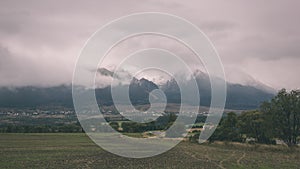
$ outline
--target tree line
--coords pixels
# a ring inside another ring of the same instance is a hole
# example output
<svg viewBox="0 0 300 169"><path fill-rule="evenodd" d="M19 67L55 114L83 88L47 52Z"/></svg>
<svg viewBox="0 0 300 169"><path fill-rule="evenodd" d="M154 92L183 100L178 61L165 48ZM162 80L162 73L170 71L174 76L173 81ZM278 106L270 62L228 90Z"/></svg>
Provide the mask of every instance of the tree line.
<svg viewBox="0 0 300 169"><path fill-rule="evenodd" d="M232 141L245 142L247 139L252 138L254 142L269 144L276 144L276 139L281 140L285 142L288 146L293 146L299 143L300 127L300 90L293 90L289 92L285 89L281 89L278 93L274 98L269 101L263 102L258 110L248 111L244 112L239 115L233 112L227 114L227 116L222 119L213 135L209 139L210 143L216 140L225 141ZM191 140L196 141L200 134L195 134Z"/></svg>
<svg viewBox="0 0 300 169"><path fill-rule="evenodd" d="M0 128L0 133L79 133L83 132L83 130L79 123L74 123L76 124L67 124L49 125L11 125L13 124L1 125Z"/></svg>

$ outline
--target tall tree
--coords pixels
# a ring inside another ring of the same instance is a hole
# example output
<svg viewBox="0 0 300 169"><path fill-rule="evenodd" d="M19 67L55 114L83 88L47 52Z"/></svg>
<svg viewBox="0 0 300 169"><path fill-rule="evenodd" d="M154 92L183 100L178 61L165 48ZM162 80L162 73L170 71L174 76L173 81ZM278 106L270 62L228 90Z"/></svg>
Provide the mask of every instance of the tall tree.
<svg viewBox="0 0 300 169"><path fill-rule="evenodd" d="M255 138L257 142L262 143L267 143L267 144L271 143L272 139L271 141L272 136L270 130L271 128L269 127L266 119L264 113L263 113L259 111L246 111L248 112L243 112L238 118L239 120L238 125L240 129L240 132L245 135L249 138L250 137Z"/></svg>
<svg viewBox="0 0 300 169"><path fill-rule="evenodd" d="M283 140L288 146L292 146L296 144L297 144L297 137L299 136L300 132L300 91L298 90L293 90L290 92L288 92L284 89L283 89L279 91L279 93L269 102L262 103L261 110L266 113L266 116L272 127L274 136L275 136Z"/></svg>
<svg viewBox="0 0 300 169"><path fill-rule="evenodd" d="M209 141L211 142L215 140L226 141L241 141L241 137L238 126L238 116L233 112L229 112L226 117L222 119L219 125L216 130L210 138Z"/></svg>

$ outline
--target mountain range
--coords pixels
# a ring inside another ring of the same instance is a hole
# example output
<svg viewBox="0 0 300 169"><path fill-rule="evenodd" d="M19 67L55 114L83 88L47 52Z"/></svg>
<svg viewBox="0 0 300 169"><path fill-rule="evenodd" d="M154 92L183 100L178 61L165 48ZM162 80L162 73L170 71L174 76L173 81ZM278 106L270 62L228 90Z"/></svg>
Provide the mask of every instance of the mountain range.
<svg viewBox="0 0 300 169"><path fill-rule="evenodd" d="M5 87L0 88L0 107L28 107L51 106L61 106L72 107L72 87L67 85L60 85L62 86L48 87L36 87L32 86L11 88ZM132 104L135 105L149 104L149 93L155 89L160 89L165 93L168 103L179 103L183 102L189 104L189 100L181 101L180 92L177 82L173 79L171 79L162 84L156 84L152 81L143 78L139 79L133 77L131 83L126 85L110 86L95 89L96 97L99 104L109 106L114 104L111 95L111 88L117 90L122 88L129 87L129 97ZM258 108L261 102L269 100L275 95L270 88L268 88L261 83L257 83L252 85L245 85L227 82L227 88L226 109L253 109ZM200 95L200 106L210 106L211 93L209 76L201 71L195 71L194 76L197 83ZM191 84L188 79L183 85L188 89ZM105 70L105 76L112 76L113 74L109 70ZM104 68L100 71L103 72Z"/></svg>

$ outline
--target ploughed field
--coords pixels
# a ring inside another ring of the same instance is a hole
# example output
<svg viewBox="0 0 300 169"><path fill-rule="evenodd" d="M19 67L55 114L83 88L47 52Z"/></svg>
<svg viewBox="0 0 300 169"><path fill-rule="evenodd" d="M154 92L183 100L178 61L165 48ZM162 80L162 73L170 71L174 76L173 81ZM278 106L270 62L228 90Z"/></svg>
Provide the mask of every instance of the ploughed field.
<svg viewBox="0 0 300 169"><path fill-rule="evenodd" d="M72 134L68 133L50 134L42 134L0 134L0 168L56 168L124 168L128 169L133 168L184 168L219 168L223 169L240 168L299 168L300 164L300 148L289 148L279 145L274 146L266 145L254 145L234 143L227 143L199 144L187 142L182 142L178 145L169 151L160 155L154 157L142 159L131 159L118 156L105 151L96 145L84 134L80 133Z"/></svg>

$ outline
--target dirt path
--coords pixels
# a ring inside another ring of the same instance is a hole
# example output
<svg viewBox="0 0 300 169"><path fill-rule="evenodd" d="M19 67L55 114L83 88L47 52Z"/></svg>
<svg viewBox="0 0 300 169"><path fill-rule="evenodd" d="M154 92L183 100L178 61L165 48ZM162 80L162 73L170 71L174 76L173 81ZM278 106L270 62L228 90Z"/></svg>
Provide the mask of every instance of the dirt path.
<svg viewBox="0 0 300 169"><path fill-rule="evenodd" d="M202 154L205 155L201 158L197 157L196 154L191 153L186 151L187 152L183 152L187 155L196 160L205 161L211 163L215 165L219 168L224 169L228 169L224 166L224 162L225 162L233 158L236 159L236 164L239 166L241 166L241 160L242 160L246 157L246 153L244 152L240 152L239 150L237 154L237 151L234 151L230 154L228 154L227 158L225 158L222 160L218 162L219 161L215 161L211 159L208 155Z"/></svg>
<svg viewBox="0 0 300 169"><path fill-rule="evenodd" d="M241 163L240 163L242 159L246 157L246 153L244 152L243 151L243 155L236 161L237 165L241 166Z"/></svg>
<svg viewBox="0 0 300 169"><path fill-rule="evenodd" d="M220 161L218 166L223 169L226 169L223 164L223 163L231 158L235 155L236 151L233 151L231 154L231 155L224 159Z"/></svg>
<svg viewBox="0 0 300 169"><path fill-rule="evenodd" d="M225 168L222 166L221 166L217 163L213 161L212 161L210 157L206 155L204 156L206 159L199 158L197 157L193 154L189 152L183 152L186 154L189 156L190 156L195 159L198 160L203 161L207 161L221 168L222 169L227 169Z"/></svg>

